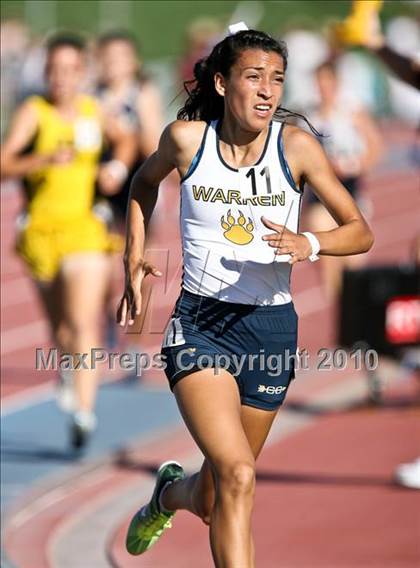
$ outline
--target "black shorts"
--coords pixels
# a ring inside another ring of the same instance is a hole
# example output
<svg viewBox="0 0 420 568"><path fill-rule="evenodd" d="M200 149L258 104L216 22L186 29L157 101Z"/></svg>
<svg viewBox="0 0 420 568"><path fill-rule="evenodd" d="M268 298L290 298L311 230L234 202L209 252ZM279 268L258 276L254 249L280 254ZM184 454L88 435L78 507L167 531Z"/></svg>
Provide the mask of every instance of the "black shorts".
<svg viewBox="0 0 420 568"><path fill-rule="evenodd" d="M297 316L292 302L284 305L270 306L256 306L225 302L193 294L183 290L176 304L174 312L166 329L161 353L166 364L165 372L172 390L179 380L191 373L204 368L213 368L217 374L222 369L228 370L236 379L240 394L242 404L266 410L273 410L279 407L284 401L290 382L294 377L297 346Z"/></svg>

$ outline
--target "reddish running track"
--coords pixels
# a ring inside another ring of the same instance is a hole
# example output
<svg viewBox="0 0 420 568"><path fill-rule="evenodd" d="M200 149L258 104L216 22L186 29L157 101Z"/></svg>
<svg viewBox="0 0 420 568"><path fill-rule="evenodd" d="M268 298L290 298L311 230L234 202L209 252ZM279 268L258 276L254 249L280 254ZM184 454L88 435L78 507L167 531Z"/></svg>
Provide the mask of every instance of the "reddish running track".
<svg viewBox="0 0 420 568"><path fill-rule="evenodd" d="M416 454L420 445L420 433L418 428L419 412L388 409L380 411L364 410L322 418L314 426L292 435L285 440L267 448L259 460L256 499L253 521L258 566L266 568L365 568L369 567L396 568L416 568L420 561L419 527L420 495L392 485L392 474L395 464ZM211 564L206 527L187 513L181 512L176 518L173 529L167 533L159 544L141 559L129 557L123 548L127 522L122 525L113 544L113 563L120 568L148 567L163 568L170 565L174 568L211 568ZM401 440L406 440L402 451Z"/></svg>

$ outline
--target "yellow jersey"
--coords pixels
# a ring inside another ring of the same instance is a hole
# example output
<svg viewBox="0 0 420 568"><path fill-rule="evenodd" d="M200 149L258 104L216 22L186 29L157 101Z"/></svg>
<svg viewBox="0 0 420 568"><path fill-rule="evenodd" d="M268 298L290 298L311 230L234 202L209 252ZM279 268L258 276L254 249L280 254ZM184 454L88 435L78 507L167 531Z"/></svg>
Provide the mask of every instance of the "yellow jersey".
<svg viewBox="0 0 420 568"><path fill-rule="evenodd" d="M65 164L51 164L36 170L27 176L25 180L28 191L28 214L26 226L18 233L16 246L19 253L26 263L33 277L40 281L51 281L56 277L66 257L75 254L99 253L106 254L122 250L123 241L120 236L110 233L102 219L96 217L92 209L98 163L102 145L102 133L98 105L92 97L81 95L76 102L76 117L70 121L63 118L47 100L41 97L32 97L29 101L37 113L38 121L38 128L35 139L31 147L32 152L47 155L52 154L61 148L70 146L74 152L73 160Z"/></svg>
<svg viewBox="0 0 420 568"><path fill-rule="evenodd" d="M98 105L94 98L86 95L80 95L76 102L76 115L74 119L68 120L61 116L53 105L44 98L37 96L28 99L37 114L38 128L32 148L33 153L48 155L68 146L74 151L74 158L66 164L51 164L34 171L25 178L29 191L28 213L33 224L54 225L68 222L73 223L89 214L92 207L98 162L102 146L102 132Z"/></svg>

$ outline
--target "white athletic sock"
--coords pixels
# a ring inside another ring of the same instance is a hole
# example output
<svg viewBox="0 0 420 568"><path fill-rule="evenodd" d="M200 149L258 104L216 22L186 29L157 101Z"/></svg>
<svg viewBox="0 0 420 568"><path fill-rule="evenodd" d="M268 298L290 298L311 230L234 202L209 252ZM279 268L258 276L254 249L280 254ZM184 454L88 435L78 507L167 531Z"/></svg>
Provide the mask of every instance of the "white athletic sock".
<svg viewBox="0 0 420 568"><path fill-rule="evenodd" d="M163 505L162 502L162 497L167 487L173 483L173 481L167 481L160 492L158 501L160 512L167 514L170 514L174 512L174 511L167 510Z"/></svg>
<svg viewBox="0 0 420 568"><path fill-rule="evenodd" d="M83 410L79 410L73 414L73 420L77 425L86 430L91 431L95 430L97 423L97 419L94 413L90 411Z"/></svg>
<svg viewBox="0 0 420 568"><path fill-rule="evenodd" d="M65 412L70 413L74 411L76 405L74 389L73 378L73 371L64 369L59 372L57 385L57 389L56 393L57 403L60 409Z"/></svg>

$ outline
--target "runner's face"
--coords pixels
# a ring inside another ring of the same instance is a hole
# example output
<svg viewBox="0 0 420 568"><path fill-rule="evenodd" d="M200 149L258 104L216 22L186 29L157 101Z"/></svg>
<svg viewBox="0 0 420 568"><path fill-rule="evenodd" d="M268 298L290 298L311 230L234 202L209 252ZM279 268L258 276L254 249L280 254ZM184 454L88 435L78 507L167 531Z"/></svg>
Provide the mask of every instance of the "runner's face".
<svg viewBox="0 0 420 568"><path fill-rule="evenodd" d="M46 72L49 90L50 94L54 100L59 101L69 100L78 93L84 77L84 56L81 52L74 48L69 46L65 46L54 49L48 58Z"/></svg>
<svg viewBox="0 0 420 568"><path fill-rule="evenodd" d="M138 70L138 64L136 54L132 46L128 41L122 40L115 40L105 45L99 52L99 60L101 77L105 83L112 83L133 78Z"/></svg>
<svg viewBox="0 0 420 568"><path fill-rule="evenodd" d="M319 70L316 76L320 97L323 102L329 102L334 100L337 94L338 88L338 83L337 78L333 71L327 68Z"/></svg>
<svg viewBox="0 0 420 568"><path fill-rule="evenodd" d="M256 49L249 49L242 52L235 64L231 68L229 77L225 79L220 74L215 78L223 92L217 91L225 96L225 116L231 114L244 130L255 132L263 130L270 122L276 109L279 105L283 94L284 70L284 60L277 52L267 52Z"/></svg>

